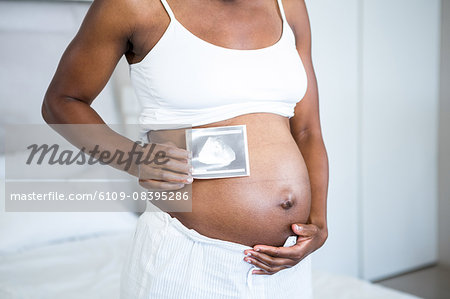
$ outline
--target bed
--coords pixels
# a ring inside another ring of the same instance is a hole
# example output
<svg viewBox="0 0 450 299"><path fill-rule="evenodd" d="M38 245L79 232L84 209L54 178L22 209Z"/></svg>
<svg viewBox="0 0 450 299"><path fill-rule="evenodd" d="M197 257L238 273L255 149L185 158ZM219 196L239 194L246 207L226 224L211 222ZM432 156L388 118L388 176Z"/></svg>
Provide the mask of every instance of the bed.
<svg viewBox="0 0 450 299"><path fill-rule="evenodd" d="M103 299L112 299L119 298L119 286L120 272L126 252L134 232L134 215L122 215L122 219L108 231L98 232L90 231L83 235L78 232L75 236L62 239L49 240L44 244L33 246L29 244L14 252L3 253L0 257L0 299L54 299L58 298L73 299ZM313 276L315 298L346 299L411 299L416 297L354 278L314 271ZM27 224L31 226L36 219L31 219ZM103 215L111 220L111 215ZM16 231L10 230L11 235ZM88 221L93 219L84 219Z"/></svg>
<svg viewBox="0 0 450 299"><path fill-rule="evenodd" d="M132 235L129 231L120 233L100 235L95 237L83 238L60 243L52 244L6 256L0 257L0 298L5 299L29 298L38 299L63 298L67 299L84 298L102 298L109 299L118 298L120 270L125 252L125 247Z"/></svg>

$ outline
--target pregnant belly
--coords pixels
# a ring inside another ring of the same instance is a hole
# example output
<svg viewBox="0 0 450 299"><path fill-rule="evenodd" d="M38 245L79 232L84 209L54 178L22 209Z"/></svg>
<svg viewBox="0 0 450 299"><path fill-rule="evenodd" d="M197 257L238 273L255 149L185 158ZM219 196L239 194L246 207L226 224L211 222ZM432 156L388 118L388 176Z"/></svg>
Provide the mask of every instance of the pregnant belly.
<svg viewBox="0 0 450 299"><path fill-rule="evenodd" d="M287 237L294 234L290 227L292 223L305 223L309 217L311 196L309 178L303 158L290 132L288 119L278 115L267 113L253 113L200 127L208 127L245 124L247 128L248 146L250 161L250 176L220 179L194 180L192 187L192 212L170 212L171 217L175 217L187 227L209 237L238 243L250 246L261 244L276 246L282 246Z"/></svg>

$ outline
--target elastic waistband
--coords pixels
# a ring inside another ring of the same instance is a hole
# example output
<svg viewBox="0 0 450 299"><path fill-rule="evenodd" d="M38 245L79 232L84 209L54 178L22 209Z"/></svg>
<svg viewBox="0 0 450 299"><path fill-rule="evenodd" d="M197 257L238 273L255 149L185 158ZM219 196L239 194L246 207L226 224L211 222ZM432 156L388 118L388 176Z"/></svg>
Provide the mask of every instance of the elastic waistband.
<svg viewBox="0 0 450 299"><path fill-rule="evenodd" d="M149 203L145 212L141 217L145 217L147 223L151 224L151 222L156 221L164 221L169 227L173 228L177 232L195 241L217 246L222 248L226 248L230 250L239 252L242 254L244 250L253 248L252 247L242 244L224 240L213 238L211 238L201 234L195 230L187 228L185 225L176 218L170 216L167 212L163 211L153 204Z"/></svg>

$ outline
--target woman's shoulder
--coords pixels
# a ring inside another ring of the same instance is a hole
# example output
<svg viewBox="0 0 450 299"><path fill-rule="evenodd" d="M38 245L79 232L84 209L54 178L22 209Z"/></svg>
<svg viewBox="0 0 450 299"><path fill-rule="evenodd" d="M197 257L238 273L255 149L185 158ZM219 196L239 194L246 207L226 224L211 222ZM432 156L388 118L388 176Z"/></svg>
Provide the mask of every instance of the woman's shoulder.
<svg viewBox="0 0 450 299"><path fill-rule="evenodd" d="M308 39L310 35L310 24L306 4L304 0L282 0L283 5L287 21L292 29L295 36L297 42L302 42L305 38Z"/></svg>
<svg viewBox="0 0 450 299"><path fill-rule="evenodd" d="M89 9L88 14L94 15L98 18L108 20L117 25L124 25L130 28L135 28L143 25L147 25L158 19L162 15L164 11L160 0L94 0Z"/></svg>

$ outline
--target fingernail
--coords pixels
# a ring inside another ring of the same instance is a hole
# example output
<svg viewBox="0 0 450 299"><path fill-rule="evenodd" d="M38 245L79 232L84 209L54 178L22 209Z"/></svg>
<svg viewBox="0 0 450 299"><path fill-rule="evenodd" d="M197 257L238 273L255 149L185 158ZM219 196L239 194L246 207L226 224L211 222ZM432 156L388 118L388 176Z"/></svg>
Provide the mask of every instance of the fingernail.
<svg viewBox="0 0 450 299"><path fill-rule="evenodd" d="M193 182L193 178L191 177L189 177L185 180L189 183L192 183Z"/></svg>
<svg viewBox="0 0 450 299"><path fill-rule="evenodd" d="M256 251L260 251L260 248L255 248L257 249L253 249Z"/></svg>
<svg viewBox="0 0 450 299"><path fill-rule="evenodd" d="M249 259L247 259L246 262L251 264L253 262Z"/></svg>
<svg viewBox="0 0 450 299"><path fill-rule="evenodd" d="M302 230L302 227L298 225L296 225L296 229L298 230Z"/></svg>
<svg viewBox="0 0 450 299"><path fill-rule="evenodd" d="M249 252L245 255L247 256L251 256L251 252Z"/></svg>

